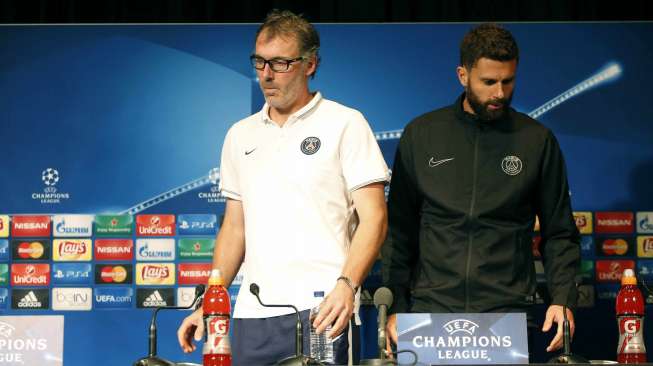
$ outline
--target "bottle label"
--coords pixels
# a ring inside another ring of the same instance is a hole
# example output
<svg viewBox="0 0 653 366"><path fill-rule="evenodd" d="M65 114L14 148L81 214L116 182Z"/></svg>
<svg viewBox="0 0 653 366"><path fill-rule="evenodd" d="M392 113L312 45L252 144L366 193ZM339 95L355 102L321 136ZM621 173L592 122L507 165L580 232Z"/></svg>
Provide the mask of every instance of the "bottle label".
<svg viewBox="0 0 653 366"><path fill-rule="evenodd" d="M617 354L645 353L646 351L643 336L643 317L630 315L632 316L619 316L618 318L619 332L620 334Z"/></svg>
<svg viewBox="0 0 653 366"><path fill-rule="evenodd" d="M230 343L228 334L229 332L229 317L224 315L210 315L204 317L205 333L205 343L203 349L203 354L231 354Z"/></svg>

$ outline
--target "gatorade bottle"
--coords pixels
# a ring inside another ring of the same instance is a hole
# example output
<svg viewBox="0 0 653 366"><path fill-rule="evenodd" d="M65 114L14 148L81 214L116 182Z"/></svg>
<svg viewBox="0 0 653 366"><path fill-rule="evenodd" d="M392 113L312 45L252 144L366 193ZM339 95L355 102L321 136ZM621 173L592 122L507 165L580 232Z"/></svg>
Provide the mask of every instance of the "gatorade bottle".
<svg viewBox="0 0 653 366"><path fill-rule="evenodd" d="M203 366L231 366L231 352L229 338L230 312L231 308L230 299L219 269L213 269L208 282L209 286L204 296L203 305L203 315L205 330L205 342L203 348Z"/></svg>
<svg viewBox="0 0 653 366"><path fill-rule="evenodd" d="M636 364L639 363L646 363L646 351L643 337L644 315L645 306L643 296L637 285L637 281L633 269L626 269L623 274L621 282L622 286L617 295L616 302L616 311L619 333L619 342L617 350L617 362L622 363Z"/></svg>

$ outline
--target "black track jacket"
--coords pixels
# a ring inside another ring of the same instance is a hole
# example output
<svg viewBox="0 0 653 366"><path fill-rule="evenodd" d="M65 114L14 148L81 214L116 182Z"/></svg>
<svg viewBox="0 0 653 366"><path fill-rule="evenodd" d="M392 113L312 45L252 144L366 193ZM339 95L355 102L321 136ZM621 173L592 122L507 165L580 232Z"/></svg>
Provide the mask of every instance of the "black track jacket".
<svg viewBox="0 0 653 366"><path fill-rule="evenodd" d="M503 119L487 122L479 120L462 110L463 94L453 105L427 113L413 120L404 130L395 158L389 196L389 233L382 250L384 285L392 290L395 299L389 313L408 312L482 312L527 311L533 302L536 286L534 263L532 252L532 237L535 215L539 216L542 239L540 246L552 303L575 307L577 299L575 281L580 259L579 234L572 215L565 164L557 141L550 130L526 115L511 109Z"/></svg>

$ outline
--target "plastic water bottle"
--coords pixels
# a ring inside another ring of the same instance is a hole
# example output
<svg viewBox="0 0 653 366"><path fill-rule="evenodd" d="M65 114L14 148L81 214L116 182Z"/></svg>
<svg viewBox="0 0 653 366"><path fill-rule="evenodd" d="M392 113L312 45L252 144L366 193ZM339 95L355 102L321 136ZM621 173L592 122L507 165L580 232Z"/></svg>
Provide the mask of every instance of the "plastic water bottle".
<svg viewBox="0 0 653 366"><path fill-rule="evenodd" d="M203 305L203 313L205 329L205 341L203 349L203 366L231 366L231 351L229 339L230 307L230 300L228 292L224 286L224 282L218 269L213 269L208 282L209 286L204 296Z"/></svg>
<svg viewBox="0 0 653 366"><path fill-rule="evenodd" d="M617 351L617 362L622 363L634 364L641 363L646 363L646 350L643 337L644 319L644 312L645 308L643 296L637 285L637 280L632 269L626 269L623 274L621 282L622 285L616 299L616 311L619 333L619 341Z"/></svg>
<svg viewBox="0 0 653 366"><path fill-rule="evenodd" d="M316 329L313 325L313 321L319 312L320 307L319 305L311 309L309 320L310 320L310 357L323 363L327 363L334 364L334 349L332 339L326 336L331 329L330 324L323 333L317 335ZM314 297L321 302L324 298L324 292L314 292Z"/></svg>

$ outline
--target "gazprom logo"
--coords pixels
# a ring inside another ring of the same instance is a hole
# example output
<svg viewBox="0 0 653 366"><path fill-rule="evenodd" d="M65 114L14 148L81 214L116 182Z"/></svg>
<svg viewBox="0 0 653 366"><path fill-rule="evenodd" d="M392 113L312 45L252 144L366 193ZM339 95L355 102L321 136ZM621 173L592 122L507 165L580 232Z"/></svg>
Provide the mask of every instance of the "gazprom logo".
<svg viewBox="0 0 653 366"><path fill-rule="evenodd" d="M653 212L637 212L637 233L653 233Z"/></svg>
<svg viewBox="0 0 653 366"><path fill-rule="evenodd" d="M54 236L59 237L78 237L91 236L92 232L92 224L94 219L94 215L53 215Z"/></svg>
<svg viewBox="0 0 653 366"><path fill-rule="evenodd" d="M472 336L477 329L478 329L479 325L470 320L464 319L454 319L444 324L443 327L446 332L451 335L462 332Z"/></svg>
<svg viewBox="0 0 653 366"><path fill-rule="evenodd" d="M137 239L136 244L136 259L143 261L166 260L175 260L175 240L171 238L167 239Z"/></svg>

